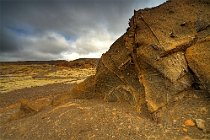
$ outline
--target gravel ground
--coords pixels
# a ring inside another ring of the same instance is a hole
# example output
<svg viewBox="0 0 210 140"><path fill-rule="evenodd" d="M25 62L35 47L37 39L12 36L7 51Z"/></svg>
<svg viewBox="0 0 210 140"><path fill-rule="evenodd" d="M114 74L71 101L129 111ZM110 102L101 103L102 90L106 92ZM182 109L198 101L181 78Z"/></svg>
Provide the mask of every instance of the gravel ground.
<svg viewBox="0 0 210 140"><path fill-rule="evenodd" d="M40 111L30 115L5 122L0 124L0 139L57 139L85 139L117 139L166 139L170 140L175 139L210 139L210 115L209 111L210 107L209 96L200 91L187 91L183 97L166 108L163 108L155 114L151 114L143 112L139 114L130 104L123 102L106 102L102 100L93 99L89 100L75 99L70 99L67 103L56 106L50 106ZM10 106L22 98L30 99L47 98L50 96L58 94L63 94L69 91L71 85L54 84L56 85L50 85L14 91L9 94L5 94L4 101L1 96L1 107L11 104ZM20 109L19 105L10 110L6 109L0 112L0 117L6 114L12 115L12 111L17 113ZM203 129L199 128L195 121L198 119L203 120L205 126ZM192 122L190 124L185 122Z"/></svg>
<svg viewBox="0 0 210 140"><path fill-rule="evenodd" d="M16 103L23 99L26 99L33 100L48 96L52 96L51 97L61 94L64 94L69 92L72 86L72 84L57 83L55 84L51 84L43 86L34 87L30 88L26 88L9 92L8 93L0 94L0 108L5 107L12 104Z"/></svg>

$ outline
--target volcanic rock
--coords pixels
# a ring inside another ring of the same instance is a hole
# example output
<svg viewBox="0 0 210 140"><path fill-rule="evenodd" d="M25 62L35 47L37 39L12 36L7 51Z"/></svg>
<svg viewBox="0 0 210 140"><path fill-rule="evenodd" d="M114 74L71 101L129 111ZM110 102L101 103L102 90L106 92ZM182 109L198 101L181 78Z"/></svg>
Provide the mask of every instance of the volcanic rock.
<svg viewBox="0 0 210 140"><path fill-rule="evenodd" d="M155 8L136 11L134 9L134 16L130 19L128 31L114 42L106 53L102 55L98 65L95 80L95 95L108 101L127 101L131 104L136 106L137 110L140 111L143 104L146 104L150 112L154 112L173 101L176 96L182 92L189 89L194 85L209 90L210 88L210 38L210 5L208 0L171 0L160 6Z"/></svg>

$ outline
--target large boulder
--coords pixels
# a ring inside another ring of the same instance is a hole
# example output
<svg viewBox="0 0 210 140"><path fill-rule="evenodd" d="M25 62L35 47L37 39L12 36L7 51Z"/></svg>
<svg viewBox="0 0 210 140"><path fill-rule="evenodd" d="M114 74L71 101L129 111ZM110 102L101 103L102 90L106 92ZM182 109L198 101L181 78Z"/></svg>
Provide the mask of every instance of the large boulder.
<svg viewBox="0 0 210 140"><path fill-rule="evenodd" d="M104 53L98 63L96 75L83 83L76 86L73 91L74 96L91 98L96 97L112 102L117 101L126 101L135 106L138 112L146 109L141 107L146 106L148 111L152 113L174 101L178 97L183 94L187 90L203 88L209 91L210 89L210 37L210 4L209 0L171 0L155 8L135 11L133 16L129 21L129 26L126 33L114 42L106 53Z"/></svg>
<svg viewBox="0 0 210 140"><path fill-rule="evenodd" d="M134 9L134 15L129 22L129 27L126 33L113 43L109 50L100 59L97 69L95 81L95 88L96 96L103 98L107 101L127 101L136 106L139 112L141 110L141 105L146 104L150 112L154 112L171 102L179 94L186 90L190 89L195 82L200 81L201 86L207 89L210 87L209 77L210 67L210 39L206 39L210 37L210 2L207 0L171 0L155 8L136 11Z"/></svg>

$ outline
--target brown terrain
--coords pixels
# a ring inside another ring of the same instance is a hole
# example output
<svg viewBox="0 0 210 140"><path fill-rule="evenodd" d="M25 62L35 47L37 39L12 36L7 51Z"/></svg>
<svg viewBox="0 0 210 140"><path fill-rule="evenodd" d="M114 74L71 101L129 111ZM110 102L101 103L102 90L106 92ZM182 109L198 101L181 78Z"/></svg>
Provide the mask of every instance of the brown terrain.
<svg viewBox="0 0 210 140"><path fill-rule="evenodd" d="M109 139L154 139L173 140L210 139L210 24L210 0L170 0L159 6L154 8L135 11L133 16L129 21L129 27L126 33L113 43L109 50L103 54L99 61L95 59L81 59L73 62L61 61L46 63L40 62L21 63L1 63L0 70L1 77L0 112L0 139Z"/></svg>

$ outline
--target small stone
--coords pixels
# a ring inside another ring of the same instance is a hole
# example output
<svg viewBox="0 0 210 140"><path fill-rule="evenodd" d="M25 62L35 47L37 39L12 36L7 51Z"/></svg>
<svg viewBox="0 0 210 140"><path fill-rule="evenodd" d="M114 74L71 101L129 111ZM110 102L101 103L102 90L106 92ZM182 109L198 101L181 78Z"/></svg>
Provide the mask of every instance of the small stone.
<svg viewBox="0 0 210 140"><path fill-rule="evenodd" d="M173 120L173 124L176 124L177 122L177 120Z"/></svg>
<svg viewBox="0 0 210 140"><path fill-rule="evenodd" d="M184 136L181 140L192 140L192 138L188 136Z"/></svg>
<svg viewBox="0 0 210 140"><path fill-rule="evenodd" d="M201 107L200 109L201 113L206 114L208 113L208 109L205 107Z"/></svg>
<svg viewBox="0 0 210 140"><path fill-rule="evenodd" d="M139 131L140 130L139 127L136 127L136 131Z"/></svg>
<svg viewBox="0 0 210 140"><path fill-rule="evenodd" d="M114 117L117 113L116 112L112 112L112 114Z"/></svg>
<svg viewBox="0 0 210 140"><path fill-rule="evenodd" d="M186 24L186 22L184 22L179 25L181 26L185 26Z"/></svg>
<svg viewBox="0 0 210 140"><path fill-rule="evenodd" d="M188 131L188 129L187 128L183 128L183 131L187 133Z"/></svg>
<svg viewBox="0 0 210 140"><path fill-rule="evenodd" d="M170 37L173 38L175 37L174 32L170 32Z"/></svg>
<svg viewBox="0 0 210 140"><path fill-rule="evenodd" d="M195 124L193 120L191 119L189 119L185 121L184 124L186 126L191 126L191 127L195 126Z"/></svg>
<svg viewBox="0 0 210 140"><path fill-rule="evenodd" d="M201 119L195 119L196 125L199 129L204 130L205 130L205 120Z"/></svg>
<svg viewBox="0 0 210 140"><path fill-rule="evenodd" d="M94 138L96 135L94 133L93 135L88 138Z"/></svg>

